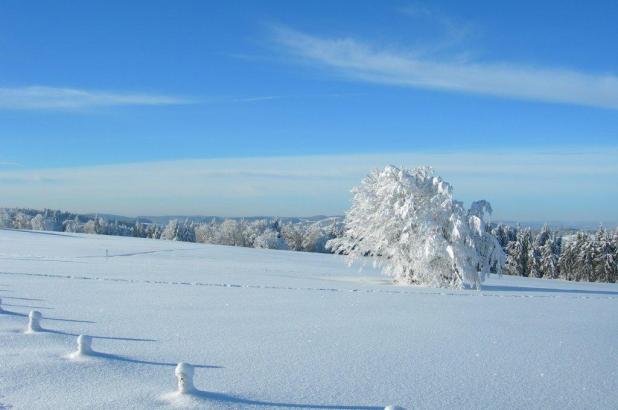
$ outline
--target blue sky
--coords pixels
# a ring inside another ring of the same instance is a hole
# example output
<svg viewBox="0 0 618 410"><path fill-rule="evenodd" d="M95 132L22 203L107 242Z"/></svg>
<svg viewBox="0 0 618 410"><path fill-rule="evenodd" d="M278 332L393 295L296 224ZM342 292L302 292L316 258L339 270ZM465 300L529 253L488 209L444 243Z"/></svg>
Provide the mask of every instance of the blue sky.
<svg viewBox="0 0 618 410"><path fill-rule="evenodd" d="M6 206L49 206L75 210L126 213L262 214L299 215L343 212L349 204L349 188L364 175L363 167L395 165L414 166L423 159L447 180L454 183L457 197L490 199L500 218L599 220L616 220L618 129L618 4L614 2L462 2L290 1L167 2L37 2L3 1L0 5L0 193ZM154 181L148 192L121 193L122 179L107 187L115 174L129 163L155 170L161 162L204 174L202 184L169 179ZM535 172L545 189L542 197L518 185L515 173L478 164L484 158L508 156L508 170L519 165ZM331 169L328 189L309 186L285 165L291 156L303 174ZM76 180L92 171L94 188L85 199ZM239 170L246 166L256 173L268 166L259 183ZM225 167L228 178L211 176L214 165ZM280 187L266 199L258 188L270 185ZM220 158L252 158L241 162L193 161ZM219 194L231 183L243 194ZM479 173L489 185L472 184ZM277 165L286 169L285 182L277 173ZM450 154L451 168L439 156ZM337 170L353 168L344 178ZM174 191L178 201L164 197ZM52 195L63 190L63 198Z"/></svg>

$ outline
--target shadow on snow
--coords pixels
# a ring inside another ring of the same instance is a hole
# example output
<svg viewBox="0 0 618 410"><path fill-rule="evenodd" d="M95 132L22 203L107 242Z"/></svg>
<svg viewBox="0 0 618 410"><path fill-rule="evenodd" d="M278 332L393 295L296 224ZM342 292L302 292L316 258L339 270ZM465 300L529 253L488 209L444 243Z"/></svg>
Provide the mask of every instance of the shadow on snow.
<svg viewBox="0 0 618 410"><path fill-rule="evenodd" d="M618 291L593 290L575 289L562 289L554 288L532 287L505 286L501 285L482 285L481 290L485 291L489 291L520 292L535 292L558 293L586 294L593 295L603 295L614 296L618 295Z"/></svg>
<svg viewBox="0 0 618 410"><path fill-rule="evenodd" d="M132 363L159 366L176 367L178 363L166 362L150 361L137 359L125 356L106 353L95 351L93 351L82 357L89 358L98 358L110 360L127 362ZM219 369L223 368L222 366L210 365L191 365L196 368L211 369Z"/></svg>
<svg viewBox="0 0 618 410"><path fill-rule="evenodd" d="M283 407L286 408L311 409L355 410L383 410L385 406L370 406L348 405L326 404L292 403L254 400L228 394L204 391L197 390L190 393L189 395L199 399L222 402L240 406L261 406L269 408Z"/></svg>

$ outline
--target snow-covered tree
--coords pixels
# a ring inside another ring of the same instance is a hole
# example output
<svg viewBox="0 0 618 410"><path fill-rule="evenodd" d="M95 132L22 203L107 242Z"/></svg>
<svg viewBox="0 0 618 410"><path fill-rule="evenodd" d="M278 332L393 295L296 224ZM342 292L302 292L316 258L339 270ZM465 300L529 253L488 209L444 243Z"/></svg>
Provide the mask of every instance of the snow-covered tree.
<svg viewBox="0 0 618 410"><path fill-rule="evenodd" d="M65 232L73 232L71 233L83 232L83 228L82 224L81 224L78 216L77 215L72 219L68 219L63 222L63 228Z"/></svg>
<svg viewBox="0 0 618 410"><path fill-rule="evenodd" d="M510 242L507 246L507 257L505 269L505 273L511 275L528 276L530 272L530 265L529 260L530 250L532 246L532 235L530 229L520 229L517 233L516 240Z"/></svg>
<svg viewBox="0 0 618 410"><path fill-rule="evenodd" d="M588 245L589 239L589 235L583 232L578 232L575 238L567 242L559 259L559 263L560 277L563 279L577 281L582 280L583 276L582 263L585 258L582 256Z"/></svg>
<svg viewBox="0 0 618 410"><path fill-rule="evenodd" d="M146 238L155 239L159 239L161 238L162 230L160 226L156 224L153 223L146 226Z"/></svg>
<svg viewBox="0 0 618 410"><path fill-rule="evenodd" d="M322 253L327 251L326 247L329 240L334 239L334 237L330 235L330 227L323 227L318 223L314 223L306 229L304 237L302 243L302 250L308 252L315 252Z"/></svg>
<svg viewBox="0 0 618 410"><path fill-rule="evenodd" d="M216 239L217 235L218 227L214 218L211 222L207 223L202 223L195 227L196 242L205 243L216 243Z"/></svg>
<svg viewBox="0 0 618 410"><path fill-rule="evenodd" d="M44 227L44 218L42 214L37 214L36 216L31 219L30 223L33 230L41 230L39 231L45 230Z"/></svg>
<svg viewBox="0 0 618 410"><path fill-rule="evenodd" d="M161 239L171 240L176 241L195 242L195 231L193 226L191 222L187 220L184 222L180 222L176 219L172 219L174 220L170 220L161 234Z"/></svg>
<svg viewBox="0 0 618 410"><path fill-rule="evenodd" d="M600 235L598 232L596 238L597 242L596 247L597 251L594 263L595 269L595 280L599 282L606 282L615 283L618 276L618 261L616 258L616 244L613 240L613 237L604 231Z"/></svg>
<svg viewBox="0 0 618 410"><path fill-rule="evenodd" d="M176 219L172 219L174 220L169 220L167 224L163 230L161 235L161 239L168 240L176 240L178 233L179 228L178 227L178 220Z"/></svg>
<svg viewBox="0 0 618 410"><path fill-rule="evenodd" d="M11 227L11 217L9 213L6 209L2 208L1 210L0 208L0 228L9 227Z"/></svg>
<svg viewBox="0 0 618 410"><path fill-rule="evenodd" d="M536 246L533 244L528 253L528 277L539 278L543 277L542 264L542 259L541 248Z"/></svg>
<svg viewBox="0 0 618 410"><path fill-rule="evenodd" d="M597 257L596 248L596 241L588 236L586 236L586 239L579 248L577 262L579 276L577 280L580 281L595 281L595 270L594 263Z"/></svg>
<svg viewBox="0 0 618 410"><path fill-rule="evenodd" d="M31 218L25 212L19 211L15 214L15 215L13 219L13 228L18 229L31 229L31 224L30 222Z"/></svg>
<svg viewBox="0 0 618 410"><path fill-rule="evenodd" d="M498 225L492 228L491 232L503 249L506 249L509 243L516 240L517 230L509 225L502 224L498 224Z"/></svg>
<svg viewBox="0 0 618 410"><path fill-rule="evenodd" d="M304 225L300 224L287 223L282 226L281 232L282 236L286 242L288 249L296 251L300 251L303 250L303 242L306 230Z"/></svg>
<svg viewBox="0 0 618 410"><path fill-rule="evenodd" d="M553 279L559 277L559 258L561 250L561 238L552 233L551 235L540 248L541 260L540 270L543 276L541 277Z"/></svg>
<svg viewBox="0 0 618 410"><path fill-rule="evenodd" d="M344 236L329 241L328 245L334 252L348 255L350 262L362 256L371 256L376 264L383 267L386 274L393 276L398 283L459 288L466 286L479 288L483 277L476 268L485 265L484 258L478 250L468 220L468 213L461 203L453 198L451 185L434 175L431 168L400 169L393 166L388 166L381 170L372 171L354 191L353 205L346 215Z"/></svg>
<svg viewBox="0 0 618 410"><path fill-rule="evenodd" d="M477 271L482 272L490 272L501 273L505 262L506 256L498 240L491 232L491 215L493 211L489 201L481 200L472 203L468 212L468 221L476 249L480 257L477 267Z"/></svg>
<svg viewBox="0 0 618 410"><path fill-rule="evenodd" d="M254 241L254 248L273 249L287 249L287 245L284 239L280 235L276 230L268 229L256 237Z"/></svg>
<svg viewBox="0 0 618 410"><path fill-rule="evenodd" d="M242 242L242 236L239 229L238 224L236 220L229 219L224 221L221 225L216 239L216 243L219 244L231 246L239 246Z"/></svg>
<svg viewBox="0 0 618 410"><path fill-rule="evenodd" d="M146 224L142 223L139 219L137 219L134 224L132 230L132 236L134 237L143 238L147 237L146 226L147 228Z"/></svg>
<svg viewBox="0 0 618 410"><path fill-rule="evenodd" d="M91 234L106 234L107 230L108 222L103 218L95 215L95 218L89 221L84 224L84 232Z"/></svg>

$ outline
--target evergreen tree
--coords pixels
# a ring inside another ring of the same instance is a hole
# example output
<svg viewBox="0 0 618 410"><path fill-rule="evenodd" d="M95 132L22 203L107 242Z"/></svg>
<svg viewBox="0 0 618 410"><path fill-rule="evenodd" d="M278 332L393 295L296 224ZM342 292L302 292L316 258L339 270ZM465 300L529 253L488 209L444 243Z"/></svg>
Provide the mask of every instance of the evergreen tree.
<svg viewBox="0 0 618 410"><path fill-rule="evenodd" d="M618 274L618 264L616 258L616 244L613 237L607 232L603 231L602 233L598 231L595 237L596 247L596 251L594 264L595 270L595 280L599 282L609 282L614 283Z"/></svg>
<svg viewBox="0 0 618 410"><path fill-rule="evenodd" d="M577 232L575 239L570 240L566 245L560 257L559 262L560 277L565 280L578 281L582 279L583 275L582 264L584 259L582 256L589 241L588 235L583 232Z"/></svg>
<svg viewBox="0 0 618 410"><path fill-rule="evenodd" d="M561 250L561 238L556 237L553 233L540 248L541 258L541 264L540 269L542 273L542 277L547 278L554 279L559 277L559 258Z"/></svg>
<svg viewBox="0 0 618 410"><path fill-rule="evenodd" d="M511 242L507 245L507 257L505 271L508 275L529 276L530 272L530 263L529 258L532 245L532 234L529 228L517 231L516 240Z"/></svg>

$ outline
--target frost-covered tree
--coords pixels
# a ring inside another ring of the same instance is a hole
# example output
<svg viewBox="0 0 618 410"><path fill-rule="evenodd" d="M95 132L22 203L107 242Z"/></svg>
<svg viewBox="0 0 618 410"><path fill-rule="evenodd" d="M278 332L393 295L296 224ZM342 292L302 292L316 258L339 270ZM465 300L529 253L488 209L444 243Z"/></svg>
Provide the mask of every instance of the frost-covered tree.
<svg viewBox="0 0 618 410"><path fill-rule="evenodd" d="M506 248L507 258L505 272L511 275L527 276L538 278L554 278L558 277L559 269L558 259L561 251L561 238L557 236L546 224L535 236L529 228L512 230L515 232L514 238L507 243Z"/></svg>
<svg viewBox="0 0 618 410"><path fill-rule="evenodd" d="M1 210L0 208L0 228L11 227L11 217L9 213L6 209L2 208Z"/></svg>
<svg viewBox="0 0 618 410"><path fill-rule="evenodd" d="M579 274L577 280L580 281L595 281L595 268L594 263L597 257L596 246L596 241L588 236L586 234L586 239L579 248L579 251L577 259L578 272Z"/></svg>
<svg viewBox="0 0 618 410"><path fill-rule="evenodd" d="M329 240L334 239L330 234L329 228L323 227L316 223L312 225L305 231L305 235L302 242L302 250L308 252L315 252L322 253L327 251L326 246Z"/></svg>
<svg viewBox="0 0 618 410"><path fill-rule="evenodd" d="M601 282L606 282L615 283L618 276L618 261L616 258L617 248L616 250L617 243L615 243L612 236L603 231L601 235L597 234L596 238L597 242L596 246L597 250L596 257L594 262L595 270L595 280Z"/></svg>
<svg viewBox="0 0 618 410"><path fill-rule="evenodd" d="M218 226L214 218L211 222L207 223L202 223L195 227L196 242L207 243L212 243L210 244L216 243L217 232L218 230Z"/></svg>
<svg viewBox="0 0 618 410"><path fill-rule="evenodd" d="M180 226L179 232L176 240L187 242L196 242L195 231L195 227L193 223L187 219Z"/></svg>
<svg viewBox="0 0 618 410"><path fill-rule="evenodd" d="M174 220L169 220L167 224L163 230L161 234L161 239L168 240L177 240L177 236L179 231L179 224L177 219L172 219Z"/></svg>
<svg viewBox="0 0 618 410"><path fill-rule="evenodd" d="M271 249L287 249L287 245L285 241L278 232L272 229L267 229L255 238L254 243L254 248Z"/></svg>
<svg viewBox="0 0 618 410"><path fill-rule="evenodd" d="M561 250L561 238L552 233L552 234L540 248L541 260L540 269L543 277L553 279L559 277L559 258Z"/></svg>
<svg viewBox="0 0 618 410"><path fill-rule="evenodd" d="M13 228L18 229L31 229L31 224L30 222L31 218L25 212L19 211L15 214L15 215L13 219Z"/></svg>
<svg viewBox="0 0 618 410"><path fill-rule="evenodd" d="M42 231L45 230L44 227L44 218L42 214L37 214L36 216L32 218L30 222L31 226L31 229L36 230Z"/></svg>
<svg viewBox="0 0 618 410"><path fill-rule="evenodd" d="M582 281L614 282L618 279L617 250L618 243L614 237L606 232L602 227L593 235L583 232L578 232L574 239L569 240L564 247L560 255L559 262L560 277L567 280Z"/></svg>
<svg viewBox="0 0 618 410"><path fill-rule="evenodd" d="M242 235L239 229L238 222L235 220L229 219L224 221L221 225L216 239L216 243L219 244L231 246L239 246L242 242Z"/></svg>
<svg viewBox="0 0 618 410"><path fill-rule="evenodd" d="M383 267L386 274L393 276L398 283L459 288L466 286L479 288L483 277L476 268L484 265L483 257L475 247L475 242L466 211L461 203L453 198L451 185L432 173L431 168L400 169L393 166L388 166L381 170L372 171L354 190L353 203L345 218L345 230L342 236L329 241L328 245L334 252L348 255L350 262L362 256L371 256L377 265Z"/></svg>
<svg viewBox="0 0 618 410"><path fill-rule="evenodd" d="M132 230L132 235L133 237L142 238L147 238L146 225L143 223L138 219L137 219L134 224Z"/></svg>
<svg viewBox="0 0 618 410"><path fill-rule="evenodd" d="M516 241L517 230L509 225L502 224L498 224L498 225L492 228L491 232L503 249L506 249L509 242Z"/></svg>
<svg viewBox="0 0 618 410"><path fill-rule="evenodd" d="M107 234L107 228L108 224L105 219L96 215L94 219L90 220L84 224L84 232L91 234Z"/></svg>
<svg viewBox="0 0 618 410"><path fill-rule="evenodd" d="M63 228L65 232L70 232L74 233L83 232L83 228L82 224L81 224L78 216L77 215L72 219L68 219L63 222Z"/></svg>
<svg viewBox="0 0 618 410"><path fill-rule="evenodd" d="M493 211L489 202L484 200L472 202L468 214L468 221L476 249L480 257L477 267L477 271L482 272L490 272L501 273L505 262L506 256L498 240L491 232L491 215Z"/></svg>
<svg viewBox="0 0 618 410"><path fill-rule="evenodd" d="M528 252L528 268L530 277L540 278L544 276L543 267L543 261L542 248L551 237L553 234L546 223L531 243Z"/></svg>
<svg viewBox="0 0 618 410"><path fill-rule="evenodd" d="M508 275L529 276L530 272L530 260L529 262L530 250L532 247L532 235L530 229L518 230L516 240L509 243L506 250L507 256L505 271Z"/></svg>
<svg viewBox="0 0 618 410"><path fill-rule="evenodd" d="M282 236L286 242L288 249L296 251L300 251L303 250L303 243L306 232L305 226L301 224L286 223L282 227L281 232Z"/></svg>
<svg viewBox="0 0 618 410"><path fill-rule="evenodd" d="M543 277L542 264L542 259L541 248L536 246L533 244L528 253L528 277L539 278Z"/></svg>
<svg viewBox="0 0 618 410"><path fill-rule="evenodd" d="M155 239L160 239L161 237L162 230L160 226L156 224L149 224L146 228L146 238Z"/></svg>
<svg viewBox="0 0 618 410"><path fill-rule="evenodd" d="M94 220L89 220L84 224L83 229L84 233L92 234L96 234L96 221Z"/></svg>
<svg viewBox="0 0 618 410"><path fill-rule="evenodd" d="M589 239L589 235L583 232L578 232L575 238L570 240L566 243L559 259L559 263L560 277L565 280L580 281L583 277L583 268L582 263L585 257L582 257L585 250L588 246Z"/></svg>
<svg viewBox="0 0 618 410"><path fill-rule="evenodd" d="M193 226L191 222L187 220L184 222L180 222L176 219L172 219L174 220L170 220L161 234L161 239L171 240L176 241L195 242L195 231Z"/></svg>

